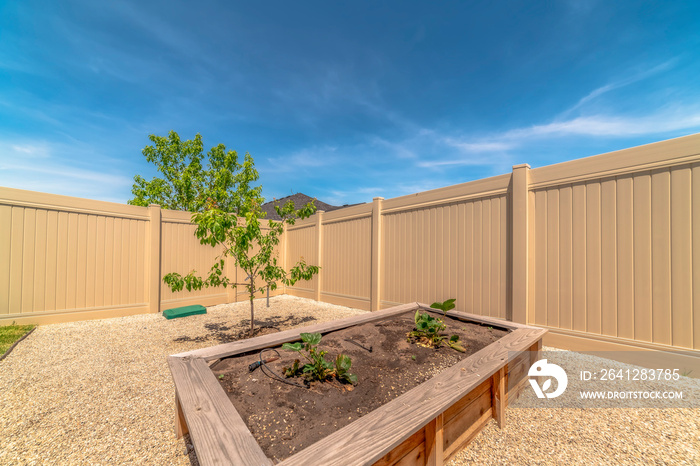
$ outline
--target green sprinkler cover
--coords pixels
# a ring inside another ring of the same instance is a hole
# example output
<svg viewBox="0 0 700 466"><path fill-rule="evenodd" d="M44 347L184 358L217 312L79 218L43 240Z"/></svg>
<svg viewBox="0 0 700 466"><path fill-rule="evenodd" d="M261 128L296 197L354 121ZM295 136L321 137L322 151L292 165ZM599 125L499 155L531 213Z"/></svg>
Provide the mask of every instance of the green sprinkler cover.
<svg viewBox="0 0 700 466"><path fill-rule="evenodd" d="M163 315L168 319L172 319L182 317L201 314L206 314L206 308L201 305L191 305L182 307L170 309L163 311Z"/></svg>

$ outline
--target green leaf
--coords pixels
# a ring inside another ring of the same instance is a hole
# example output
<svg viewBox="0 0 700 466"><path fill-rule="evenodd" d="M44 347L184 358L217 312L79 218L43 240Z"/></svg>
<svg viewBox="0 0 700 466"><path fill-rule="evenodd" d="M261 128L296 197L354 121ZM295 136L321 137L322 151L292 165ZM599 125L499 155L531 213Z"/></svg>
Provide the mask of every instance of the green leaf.
<svg viewBox="0 0 700 466"><path fill-rule="evenodd" d="M301 333L300 336L303 342L307 344L312 345L314 346L319 344L323 336L319 333Z"/></svg>
<svg viewBox="0 0 700 466"><path fill-rule="evenodd" d="M282 349L290 350L299 352L302 350L302 346L300 342L296 342L294 343L285 343L282 345Z"/></svg>

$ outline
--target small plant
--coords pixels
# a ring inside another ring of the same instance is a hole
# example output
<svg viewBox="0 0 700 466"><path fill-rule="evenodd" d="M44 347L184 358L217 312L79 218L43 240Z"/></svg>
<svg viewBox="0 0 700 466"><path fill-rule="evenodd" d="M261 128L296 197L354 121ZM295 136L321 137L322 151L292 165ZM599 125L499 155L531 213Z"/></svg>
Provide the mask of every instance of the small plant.
<svg viewBox="0 0 700 466"><path fill-rule="evenodd" d="M357 382L357 377L349 372L351 365L351 358L340 353L333 364L325 359L326 351L319 350L318 347L322 337L321 333L300 333L302 342L288 343L284 343L281 348L285 349L295 351L302 355L308 362L300 369L301 362L298 358L290 368L282 368L286 377L292 377L298 375L301 369L302 375L309 381L325 381L332 377L337 377L340 381L353 384Z"/></svg>
<svg viewBox="0 0 700 466"><path fill-rule="evenodd" d="M349 373L352 364L351 359L348 355L339 354L336 359L335 364L336 377L341 381L343 381L347 383L354 384L357 382L357 376L353 374Z"/></svg>
<svg viewBox="0 0 700 466"><path fill-rule="evenodd" d="M455 308L455 303L456 299L449 299L441 303L439 302L435 302L429 307L436 309L444 311L442 312L444 313Z"/></svg>
<svg viewBox="0 0 700 466"><path fill-rule="evenodd" d="M409 333L409 336L417 338L423 343L429 346L435 347L439 347L444 337L440 335L440 332L445 330L446 328L442 320L434 317L426 313L421 313L419 309L414 316L415 326L415 330Z"/></svg>
<svg viewBox="0 0 700 466"><path fill-rule="evenodd" d="M455 334L445 341L445 337L439 333L447 329L442 319L436 318L427 313L423 313L417 310L414 317L415 327L408 335L408 342L414 340L421 344L430 347L437 348L444 342L450 347L461 352L466 352L459 342L459 336ZM436 301L430 307L441 310L445 313L449 310L454 309L456 299L449 299L441 303Z"/></svg>
<svg viewBox="0 0 700 466"><path fill-rule="evenodd" d="M416 356L415 355L411 355L411 358L414 362L416 360Z"/></svg>
<svg viewBox="0 0 700 466"><path fill-rule="evenodd" d="M224 378L224 374L220 374L218 377L219 380L222 380Z"/></svg>

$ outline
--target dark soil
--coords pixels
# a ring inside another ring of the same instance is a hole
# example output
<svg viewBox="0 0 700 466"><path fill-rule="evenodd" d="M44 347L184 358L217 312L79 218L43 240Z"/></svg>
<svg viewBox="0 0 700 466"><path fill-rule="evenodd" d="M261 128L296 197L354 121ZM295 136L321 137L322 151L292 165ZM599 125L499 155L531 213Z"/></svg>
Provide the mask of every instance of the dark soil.
<svg viewBox="0 0 700 466"><path fill-rule="evenodd" d="M506 334L506 330L468 323L447 317L442 318L447 326L446 335L458 334L466 353L459 352L449 347L430 348L407 342L407 333L414 328L413 315L405 315L381 322L362 325L332 332L323 336L318 349L329 351L325 359L332 362L340 352L353 358L351 371L359 379L355 387L336 381L311 383L310 388L289 385L265 375L260 368L251 373L247 366L260 359L258 352L225 359L211 366L213 371L228 394L230 399L267 456L274 460L282 460L303 449L424 382L443 370L494 342ZM266 364L280 376L284 367L288 367L300 356L296 352L277 348L282 359ZM286 380L303 386L303 379L294 377ZM274 353L267 351L263 357L270 358ZM372 353L356 344L371 348Z"/></svg>

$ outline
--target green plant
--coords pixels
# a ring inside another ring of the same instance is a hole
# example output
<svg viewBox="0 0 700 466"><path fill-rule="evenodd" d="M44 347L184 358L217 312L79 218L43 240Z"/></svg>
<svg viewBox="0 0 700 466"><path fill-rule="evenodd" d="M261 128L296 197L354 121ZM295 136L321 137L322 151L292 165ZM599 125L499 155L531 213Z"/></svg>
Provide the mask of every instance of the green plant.
<svg viewBox="0 0 700 466"><path fill-rule="evenodd" d="M0 355L4 354L12 345L35 327L37 325L15 325L15 321L10 325L4 326L0 326Z"/></svg>
<svg viewBox="0 0 700 466"><path fill-rule="evenodd" d="M416 356L415 355L411 355L411 358L414 362L416 360Z"/></svg>
<svg viewBox="0 0 700 466"><path fill-rule="evenodd" d="M218 377L219 380L222 380L224 378L224 374L220 374Z"/></svg>
<svg viewBox="0 0 700 466"><path fill-rule="evenodd" d="M340 380L354 385L357 381L357 376L349 372L352 364L351 359L348 355L339 354L336 359L335 364L336 377Z"/></svg>
<svg viewBox="0 0 700 466"><path fill-rule="evenodd" d="M154 163L165 178L158 178L148 181L137 175L132 192L135 196L129 204L145 206L156 202L164 208L193 211L191 221L197 225L195 233L201 244L223 247L206 277L199 276L194 269L185 275L173 271L165 275L162 280L172 291L197 290L207 287L244 287L248 294L250 305L250 335L254 333L254 297L268 288L274 291L280 282L290 287L299 280L310 280L319 270L318 266L306 264L303 258L287 270L278 264L276 248L286 225L293 225L297 218L308 218L317 210L312 201L297 210L291 200L283 206L275 206L281 221L269 220L266 226L260 225L266 214L261 207L264 202L261 186L252 186L260 178L251 155L247 153L242 162L235 151L229 151L221 144L212 148L207 155L208 169L203 168L202 139L199 133L193 141L182 142L177 134L171 131L167 138L150 135L153 146L148 146L142 151L149 162ZM225 274L226 261L229 257L244 272L246 279L234 284Z"/></svg>
<svg viewBox="0 0 700 466"><path fill-rule="evenodd" d="M424 313L417 310L414 317L415 327L413 331L409 332L408 337L408 342L414 341L429 347L437 348L444 342L450 347L461 352L466 352L459 342L459 336L455 334L445 341L445 336L440 334L446 327L443 320L432 316L426 312ZM442 303L436 302L431 305L431 308L440 309L444 313L454 308L456 299L448 299Z"/></svg>
<svg viewBox="0 0 700 466"><path fill-rule="evenodd" d="M455 308L455 303L456 299L449 299L445 301L441 303L442 302L435 302L429 307L436 309L444 311L442 312L444 313Z"/></svg>
<svg viewBox="0 0 700 466"><path fill-rule="evenodd" d="M305 378L310 381L325 381L332 377L336 377L341 381L353 384L357 382L357 377L349 372L352 363L350 357L342 354L338 355L334 364L324 359L328 351L319 350L318 346L322 338L321 333L300 333L302 341L293 343L284 343L281 348L296 351L309 362L300 368L300 361L298 358L291 367L282 369L286 377L292 377L298 375L300 371Z"/></svg>
<svg viewBox="0 0 700 466"><path fill-rule="evenodd" d="M427 313L422 313L418 309L414 315L415 329L408 335L415 338L427 346L439 347L444 337L440 335L440 332L444 331L446 327L441 319L436 318Z"/></svg>

